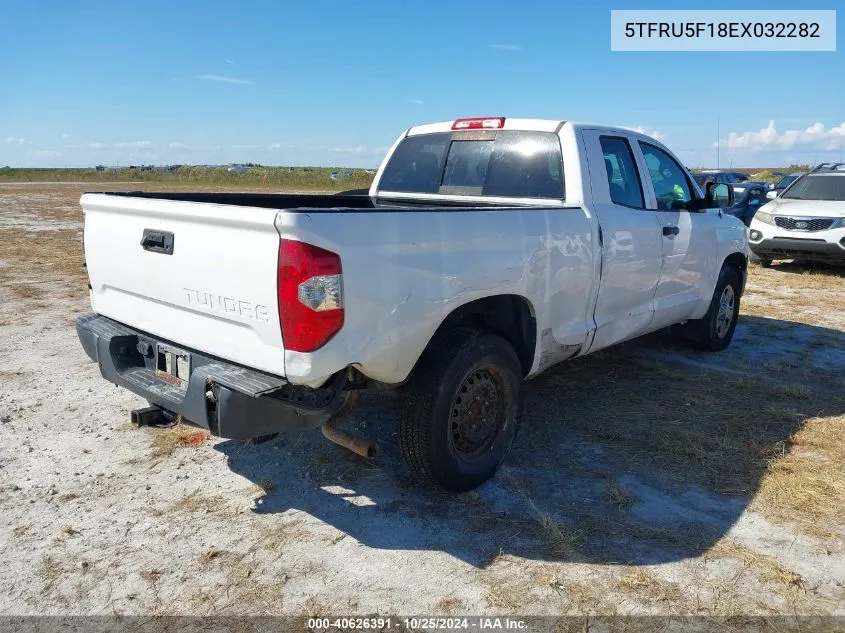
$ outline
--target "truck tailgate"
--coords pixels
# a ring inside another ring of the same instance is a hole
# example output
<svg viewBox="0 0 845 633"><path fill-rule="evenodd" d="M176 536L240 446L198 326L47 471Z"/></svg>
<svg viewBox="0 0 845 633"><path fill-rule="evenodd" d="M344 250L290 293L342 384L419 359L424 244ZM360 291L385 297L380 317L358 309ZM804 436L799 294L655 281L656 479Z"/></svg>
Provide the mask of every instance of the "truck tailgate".
<svg viewBox="0 0 845 633"><path fill-rule="evenodd" d="M95 312L183 346L278 375L284 375L284 352L278 312L277 283L279 236L274 224L277 211L273 209L84 193L80 201L85 214L84 245L90 283L92 308Z"/></svg>

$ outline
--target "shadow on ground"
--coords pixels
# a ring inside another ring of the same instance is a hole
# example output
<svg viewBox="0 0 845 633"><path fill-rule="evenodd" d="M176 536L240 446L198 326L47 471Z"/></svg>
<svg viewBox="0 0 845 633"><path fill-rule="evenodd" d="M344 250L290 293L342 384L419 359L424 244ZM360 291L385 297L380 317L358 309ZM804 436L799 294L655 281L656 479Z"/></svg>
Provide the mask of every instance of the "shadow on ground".
<svg viewBox="0 0 845 633"><path fill-rule="evenodd" d="M753 498L771 455L790 450L790 438L809 416L833 416L845 413L845 333L798 323L742 316L732 348L714 356L692 351L676 339L661 334L564 364L526 384L524 423L514 448L495 478L474 492L455 496L415 482L400 459L392 424L396 396L383 395L366 397L346 426L380 441L383 454L372 464L328 442L317 432L293 434L256 446L231 441L218 444L233 471L270 490L256 502L255 513L281 513L293 509L306 512L374 549L441 550L480 568L504 553L539 560L624 564L658 564L699 556L725 535ZM777 358L776 368L767 367L760 358Z"/></svg>

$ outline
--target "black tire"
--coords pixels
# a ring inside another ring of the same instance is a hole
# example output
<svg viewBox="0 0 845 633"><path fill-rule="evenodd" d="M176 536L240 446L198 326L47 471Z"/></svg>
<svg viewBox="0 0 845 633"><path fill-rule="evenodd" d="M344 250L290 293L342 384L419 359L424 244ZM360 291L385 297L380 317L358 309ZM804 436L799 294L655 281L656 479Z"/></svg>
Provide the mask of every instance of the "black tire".
<svg viewBox="0 0 845 633"><path fill-rule="evenodd" d="M742 287L742 282L739 272L734 268L727 266L721 270L708 311L702 319L687 322L687 332L692 342L693 346L704 351L720 351L728 347L733 337L738 320Z"/></svg>
<svg viewBox="0 0 845 633"><path fill-rule="evenodd" d="M411 471L422 479L436 484L450 491L467 491L480 485L492 476L507 454L515 438L522 415L522 368L516 353L510 343L494 332L456 327L439 336L430 345L419 362L410 381L403 389L398 425L398 439L403 456Z"/></svg>
<svg viewBox="0 0 845 633"><path fill-rule="evenodd" d="M761 267L766 268L771 268L773 260L766 258L760 257L759 259L759 263Z"/></svg>

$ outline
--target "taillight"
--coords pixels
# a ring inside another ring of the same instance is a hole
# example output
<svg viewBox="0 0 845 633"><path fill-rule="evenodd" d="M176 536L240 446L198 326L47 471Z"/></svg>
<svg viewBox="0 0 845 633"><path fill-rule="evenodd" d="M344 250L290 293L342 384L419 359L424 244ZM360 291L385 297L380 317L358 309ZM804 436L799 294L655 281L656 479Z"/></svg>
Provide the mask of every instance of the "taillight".
<svg viewBox="0 0 845 633"><path fill-rule="evenodd" d="M505 119L504 117L477 117L475 118L469 118L459 119L454 122L451 129L454 130L477 129L496 129L503 128Z"/></svg>
<svg viewBox="0 0 845 633"><path fill-rule="evenodd" d="M342 327L344 320L341 261L337 254L304 242L281 239L279 247L278 268L278 298L280 323L285 349L300 352L314 351L331 339Z"/></svg>

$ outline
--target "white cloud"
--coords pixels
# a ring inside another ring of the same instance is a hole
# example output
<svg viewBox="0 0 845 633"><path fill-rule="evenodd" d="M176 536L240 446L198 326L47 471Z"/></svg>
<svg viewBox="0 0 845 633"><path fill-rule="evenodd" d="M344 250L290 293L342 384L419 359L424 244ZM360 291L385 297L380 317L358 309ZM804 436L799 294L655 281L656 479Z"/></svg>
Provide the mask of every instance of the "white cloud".
<svg viewBox="0 0 845 633"><path fill-rule="evenodd" d="M328 152L341 153L357 154L372 153L384 153L388 148L383 147L355 146L350 147L334 147L328 148Z"/></svg>
<svg viewBox="0 0 845 633"><path fill-rule="evenodd" d="M420 99L411 99L410 98L409 103L416 105L424 105L424 100Z"/></svg>
<svg viewBox="0 0 845 633"><path fill-rule="evenodd" d="M35 153L36 156L43 157L54 157L61 156L61 152L50 150L37 150Z"/></svg>
<svg viewBox="0 0 845 633"><path fill-rule="evenodd" d="M234 144L236 145L232 145L232 149L257 149L261 147L263 147L259 144Z"/></svg>
<svg viewBox="0 0 845 633"><path fill-rule="evenodd" d="M69 137L69 134L67 133L62 133L61 136L62 139L65 139Z"/></svg>
<svg viewBox="0 0 845 633"><path fill-rule="evenodd" d="M491 44L487 47L494 49L506 51L517 51L522 50L521 46L513 44Z"/></svg>
<svg viewBox="0 0 845 633"><path fill-rule="evenodd" d="M783 151L798 150L823 151L840 151L845 150L845 122L835 127L827 128L821 123L817 122L803 130L785 130L782 134L778 132L774 120L770 120L767 126L757 131L748 131L740 133L732 132L720 142L725 146L732 149L763 150L779 150Z"/></svg>
<svg viewBox="0 0 845 633"><path fill-rule="evenodd" d="M149 141L136 141L132 142L119 142L114 144L114 148L126 149L130 149L145 150L154 147L154 144Z"/></svg>
<svg viewBox="0 0 845 633"><path fill-rule="evenodd" d="M209 74L199 76L200 79L206 80L226 83L244 85L253 83L249 80L246 80L227 76L217 75L213 75Z"/></svg>
<svg viewBox="0 0 845 633"><path fill-rule="evenodd" d="M6 143L20 146L27 145L31 145L33 141L20 137L14 137L10 136L6 138Z"/></svg>
<svg viewBox="0 0 845 633"><path fill-rule="evenodd" d="M649 136L659 141L664 142L666 141L666 136L658 130L641 126L633 126L627 125L621 127L635 131L635 132Z"/></svg>
<svg viewBox="0 0 845 633"><path fill-rule="evenodd" d="M286 149L292 149L296 147L294 144L286 143L273 143L267 146L267 150L272 151L277 151L283 148Z"/></svg>
<svg viewBox="0 0 845 633"><path fill-rule="evenodd" d="M92 143L88 143L88 148L91 149L95 150L99 150L104 148L104 144L97 142L90 142Z"/></svg>

